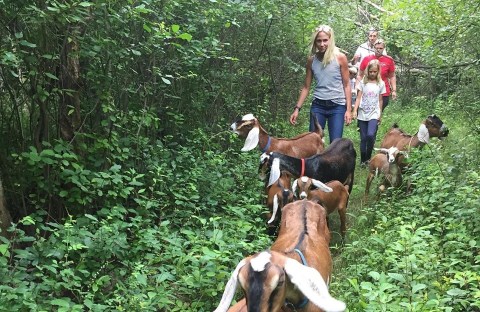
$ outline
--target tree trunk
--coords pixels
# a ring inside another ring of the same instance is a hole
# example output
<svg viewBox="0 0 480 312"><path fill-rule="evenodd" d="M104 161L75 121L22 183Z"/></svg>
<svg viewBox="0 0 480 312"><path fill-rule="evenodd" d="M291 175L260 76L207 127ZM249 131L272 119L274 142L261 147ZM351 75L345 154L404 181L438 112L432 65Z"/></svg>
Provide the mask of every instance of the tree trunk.
<svg viewBox="0 0 480 312"><path fill-rule="evenodd" d="M12 220L9 212L6 206L6 204L4 196L3 185L1 179L0 181L0 235L9 238L9 234L7 231L8 228L11 224Z"/></svg>

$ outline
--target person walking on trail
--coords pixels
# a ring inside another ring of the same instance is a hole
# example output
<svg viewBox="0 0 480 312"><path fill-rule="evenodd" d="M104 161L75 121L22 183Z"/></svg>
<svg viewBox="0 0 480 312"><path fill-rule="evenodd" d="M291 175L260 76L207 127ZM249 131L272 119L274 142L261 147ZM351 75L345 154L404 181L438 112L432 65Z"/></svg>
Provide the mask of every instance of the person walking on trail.
<svg viewBox="0 0 480 312"><path fill-rule="evenodd" d="M358 124L360 129L360 152L361 156L360 163L361 167L366 167L371 157L376 138L376 134L381 120L383 100L382 94L385 92L385 84L380 76L380 62L376 59L372 59L367 66L367 74L358 84L357 88L358 92L353 111L353 118L358 120Z"/></svg>
<svg viewBox="0 0 480 312"><path fill-rule="evenodd" d="M351 90L347 58L345 54L341 53L335 45L335 41L333 29L327 25L322 25L316 28L312 36L312 40L311 55L308 57L306 65L306 76L297 101L289 120L292 125L296 124L298 114L309 92L314 77L316 82L313 94L314 98L310 110L310 120L309 131L315 130L315 117L324 130L327 123L330 143L335 139L343 137L343 129L345 122L348 126L352 120L351 115L352 104L351 99Z"/></svg>
<svg viewBox="0 0 480 312"><path fill-rule="evenodd" d="M385 84L386 90L383 96L383 101L382 112L389 103L390 95L392 95L392 99L396 101L397 95L397 89L395 71L395 61L391 57L387 55L383 55L383 51L385 50L385 41L382 39L378 39L374 44L375 50L375 54L368 56L364 59L360 65L359 72L357 79L357 82L363 79L365 69L371 60L376 59L380 62L380 74L382 79Z"/></svg>
<svg viewBox="0 0 480 312"><path fill-rule="evenodd" d="M357 67L358 68L365 57L376 54L375 53L374 44L377 40L378 38L378 30L371 28L368 32L368 40L364 43L359 46L356 51L353 58L351 63ZM382 55L386 55L386 49L385 48Z"/></svg>

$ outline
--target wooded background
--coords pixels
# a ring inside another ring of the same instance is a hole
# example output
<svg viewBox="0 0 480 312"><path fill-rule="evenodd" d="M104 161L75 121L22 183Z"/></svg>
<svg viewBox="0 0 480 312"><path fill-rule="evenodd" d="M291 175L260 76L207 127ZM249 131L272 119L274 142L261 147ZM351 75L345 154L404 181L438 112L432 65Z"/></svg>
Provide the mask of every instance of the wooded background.
<svg viewBox="0 0 480 312"><path fill-rule="evenodd" d="M0 309L4 311L82 311L210 311L216 306L229 273L238 259L268 246L271 239L264 234L260 191L262 186L256 175L257 153L239 154L241 142L227 130L235 118L252 112L272 135L286 137L305 131L308 107L302 111L304 122L294 128L286 124L303 81L311 32L318 24L328 24L334 28L337 45L351 58L357 46L366 41L366 30L377 27L397 65L398 101L390 108L390 121L400 121L413 130L427 113L436 113L456 128L442 149L434 147L417 158L421 160L435 151L444 156L429 166L430 160L423 161L414 177L423 193L413 194L410 200L425 198L414 206L445 207L452 215L441 214L427 224L428 235L441 224L441 244L454 244L461 255L451 259L446 252L437 257L443 266L420 282L426 276L394 277L378 273L385 263L355 269L355 277L344 262L359 257L360 232L378 226L373 220L388 221L379 216L358 224L338 261L344 279L337 284L352 311L479 311L479 305L479 176L480 8L478 0L419 0L355 1L272 0L177 0L110 1L0 0L0 173L5 195L0 210L3 230L0 245ZM410 285L405 294L371 286L361 276L378 281L385 277ZM422 177L440 178L422 190ZM461 204L455 204L448 196L461 196ZM385 200L391 205L405 205L400 201ZM362 211L375 213L373 204ZM5 224L14 223L7 233ZM353 138L358 134L346 131Z"/></svg>

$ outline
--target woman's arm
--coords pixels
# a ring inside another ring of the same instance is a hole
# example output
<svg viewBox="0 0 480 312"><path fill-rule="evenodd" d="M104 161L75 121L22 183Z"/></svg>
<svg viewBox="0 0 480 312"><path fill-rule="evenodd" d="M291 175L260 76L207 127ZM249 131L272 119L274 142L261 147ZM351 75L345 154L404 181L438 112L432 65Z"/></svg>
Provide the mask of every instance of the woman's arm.
<svg viewBox="0 0 480 312"><path fill-rule="evenodd" d="M337 57L337 62L339 63L340 67L343 86L344 91L346 98L346 111L345 116L344 118L347 125L351 123L352 118L351 114L352 108L352 104L350 80L348 68L348 62L347 58L344 53L340 53Z"/></svg>

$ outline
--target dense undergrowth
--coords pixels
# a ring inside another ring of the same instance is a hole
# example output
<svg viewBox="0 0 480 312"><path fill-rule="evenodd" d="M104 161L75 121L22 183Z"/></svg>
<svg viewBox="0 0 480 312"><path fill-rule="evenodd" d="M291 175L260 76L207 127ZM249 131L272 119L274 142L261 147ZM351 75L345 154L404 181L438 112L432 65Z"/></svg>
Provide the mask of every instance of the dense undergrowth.
<svg viewBox="0 0 480 312"><path fill-rule="evenodd" d="M120 140L109 148L119 149L118 158L109 160L109 166L86 168L82 159L64 144L48 146L39 154L34 150L15 157L41 189L31 199L38 207L38 213L28 216L11 229L11 240L2 238L0 245L0 311L212 311L219 301L227 280L238 261L245 256L267 248L272 241L265 233L262 199L262 183L257 176L258 151L238 153L243 142L227 131L219 131L215 140L198 129L181 144L166 141L142 145L141 149ZM408 195L404 189L390 190L376 201L374 197L367 202L362 199L366 171L357 167L356 180L349 207L347 242L343 245L335 232L331 244L334 258L333 295L347 302L349 311L476 311L480 309L479 269L480 205L479 138L471 135L459 116L444 116L440 110L439 115L451 129L449 138L441 142L435 139L424 150L411 153L411 168L406 177L413 187ZM381 137L391 123L398 122L407 132L414 133L428 112L419 109L395 107L390 107L379 131ZM64 200L70 213L62 223L52 220L42 205L44 197L54 195ZM41 169L46 164L62 176L46 180ZM346 128L344 136L353 139L358 147L358 134L352 126ZM288 136L300 130L279 123L278 127ZM332 230L339 228L334 215ZM29 235L26 230L33 227L35 231Z"/></svg>

